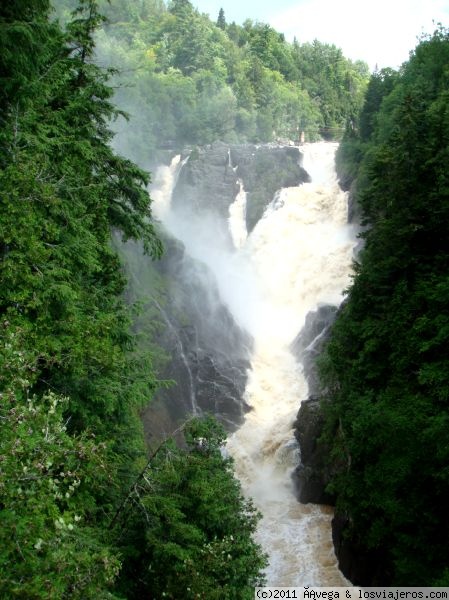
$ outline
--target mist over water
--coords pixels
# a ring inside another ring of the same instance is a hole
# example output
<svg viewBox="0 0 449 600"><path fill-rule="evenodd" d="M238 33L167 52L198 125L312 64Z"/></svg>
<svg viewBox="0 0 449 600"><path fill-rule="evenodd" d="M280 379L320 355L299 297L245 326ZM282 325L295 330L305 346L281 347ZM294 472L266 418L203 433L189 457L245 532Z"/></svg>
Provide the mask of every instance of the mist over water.
<svg viewBox="0 0 449 600"><path fill-rule="evenodd" d="M298 463L298 450L293 436L292 425L301 401L309 394L302 369L290 352L289 345L304 323L306 315L320 303L340 304L343 290L348 284L355 233L347 224L347 197L338 186L334 170L335 144L322 143L303 146L304 167L312 177L312 182L296 188L285 188L273 202L248 239L246 250L250 254L263 296L269 304L270 311L254 332L255 344L245 401L253 407L244 424L230 439L228 447L235 459L237 473L247 494L252 496L264 516L257 533L258 540L269 554L270 564L267 570L268 585L290 586L307 585L344 585L346 581L337 568L330 533L331 510L322 507L299 504L294 497L290 473Z"/></svg>
<svg viewBox="0 0 449 600"><path fill-rule="evenodd" d="M229 438L228 449L235 460L235 468L246 495L251 496L263 515L256 537L270 557L266 584L276 586L327 585L344 585L348 583L338 570L331 540L331 509L314 505L300 505L294 497L290 473L300 460L292 427L300 402L308 397L308 389L302 368L288 347L302 327L307 313L322 303L338 305L349 282L355 233L347 223L347 196L338 186L334 169L336 144L324 143L302 145L305 168L312 177L311 183L281 190L267 208L263 217L248 237L245 222L246 195L242 184L226 220L211 212L207 214L186 208L170 210L170 194L179 164L179 157L168 167L161 168L156 177L157 188L152 191L154 212L172 234L182 241L191 257L206 264L215 276L222 301L228 307L238 324L253 336L254 346L245 399L252 409L246 416L244 424Z"/></svg>
<svg viewBox="0 0 449 600"><path fill-rule="evenodd" d="M239 180L240 189L234 202L229 206L229 228L234 246L238 250L242 248L247 240L248 234L246 224L246 211L247 195L241 180Z"/></svg>

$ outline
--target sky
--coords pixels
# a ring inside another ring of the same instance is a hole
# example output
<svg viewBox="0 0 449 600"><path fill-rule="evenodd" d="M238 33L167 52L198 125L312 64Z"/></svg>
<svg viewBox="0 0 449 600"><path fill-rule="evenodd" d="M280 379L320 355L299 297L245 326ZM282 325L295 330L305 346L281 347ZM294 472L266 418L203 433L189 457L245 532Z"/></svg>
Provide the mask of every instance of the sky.
<svg viewBox="0 0 449 600"><path fill-rule="evenodd" d="M368 63L370 69L388 67L396 68L408 59L422 33L432 33L435 28L434 23L442 23L444 27L449 27L449 0L190 0L200 12L209 14L211 19L216 20L220 7L224 9L226 21L241 24L246 19L268 23L276 30L285 34L287 40L292 41L295 36L301 44L318 38L319 42L334 44L342 49L345 56L353 60L363 60Z"/></svg>

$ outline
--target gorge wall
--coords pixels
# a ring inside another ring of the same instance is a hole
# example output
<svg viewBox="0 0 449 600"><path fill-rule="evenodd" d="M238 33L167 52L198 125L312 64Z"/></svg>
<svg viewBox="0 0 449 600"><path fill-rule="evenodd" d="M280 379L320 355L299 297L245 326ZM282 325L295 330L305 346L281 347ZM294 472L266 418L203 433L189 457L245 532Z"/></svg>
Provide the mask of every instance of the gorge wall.
<svg viewBox="0 0 449 600"><path fill-rule="evenodd" d="M327 447L318 441L323 432L324 420L320 404L320 389L317 366L316 362L330 334L331 327L337 312L337 306L322 305L315 311L308 313L304 327L291 344L292 351L299 362L303 364L305 376L308 384L309 398L301 403L294 426L295 430L295 436L299 444L301 460L293 474L298 500L304 503L333 504L333 499L326 489L332 474L332 469L329 464Z"/></svg>
<svg viewBox="0 0 449 600"><path fill-rule="evenodd" d="M347 197L338 186L333 166L336 144L307 144L303 148L287 146L228 145L218 142L204 148L196 148L156 170L152 191L154 216L160 220L166 251L163 260L150 266L138 252L131 253L134 293L144 304L152 323L158 322L153 340L165 350L167 360L161 365L160 376L175 381L171 388L161 389L143 416L148 441L171 433L190 414L214 413L231 433L227 445L245 494L252 498L263 515L257 538L270 555L269 580L278 585L341 583L345 581L337 567L330 534L331 509L319 506L307 507L296 502L290 474L298 462L298 445L292 430L298 404L319 387L314 361L322 346L349 277L354 232L347 224ZM322 419L311 401L305 401L297 435L303 461L296 473L298 496L303 502L330 502L323 489L327 475L324 471L315 476L323 458L316 443Z"/></svg>
<svg viewBox="0 0 449 600"><path fill-rule="evenodd" d="M161 378L172 382L171 386L159 390L152 404L144 411L143 418L147 439L151 440L170 433L190 414L214 413L230 432L241 424L248 408L243 397L247 379L252 342L251 336L239 325L221 298L215 277L199 252L197 257L188 254L182 241L183 235L204 236L204 220L208 221L211 237L219 238L224 249L231 252L233 243L228 225L230 207L241 193L245 193L247 226L250 231L261 216L277 190L287 186L295 186L309 179L301 164L302 157L297 147L231 145L217 142L204 148L195 148L187 154L182 165L180 160L156 169L152 192L155 216L161 218L168 208L177 220L173 227L181 229L175 237L162 228L165 253L161 260L153 263L144 257L140 248L130 242L122 247L131 282L129 292L130 300L142 302L144 315L139 321L139 327L144 327L145 313L160 324L153 340L166 352L166 358L159 371ZM201 231L191 230L201 216Z"/></svg>
<svg viewBox="0 0 449 600"><path fill-rule="evenodd" d="M158 266L167 287L159 313L167 326L159 339L174 359L165 371L178 381L177 396L167 389L158 406L150 407L159 419L164 410L185 417L190 411L214 411L231 433L227 445L245 494L252 498L263 515L257 538L271 556L267 576L273 584L344 582L337 568L330 533L331 509L319 506L307 507L296 502L290 474L298 462L298 447L292 428L299 402L308 396L303 370L312 378L313 361L349 278L353 232L347 224L347 199L336 183L334 168L335 144L307 144L301 147L264 145L228 145L218 142L204 148L196 148L157 171L153 191L155 213L173 238L168 241L167 263ZM312 319L305 316L318 305L317 317ZM155 419L147 413L146 432ZM219 384L233 380L231 388ZM305 331L295 338L306 322Z"/></svg>
<svg viewBox="0 0 449 600"><path fill-rule="evenodd" d="M310 177L302 167L302 156L298 147L244 144L238 145L229 145L222 142L216 142L208 146L194 149L190 154L188 161L182 170L173 193L173 207L179 210L186 207L190 210L194 207L199 211L213 212L226 220L229 216L229 207L234 201L242 186L246 193L246 221L248 233L252 230L277 191L285 187L296 186L303 182L310 181Z"/></svg>

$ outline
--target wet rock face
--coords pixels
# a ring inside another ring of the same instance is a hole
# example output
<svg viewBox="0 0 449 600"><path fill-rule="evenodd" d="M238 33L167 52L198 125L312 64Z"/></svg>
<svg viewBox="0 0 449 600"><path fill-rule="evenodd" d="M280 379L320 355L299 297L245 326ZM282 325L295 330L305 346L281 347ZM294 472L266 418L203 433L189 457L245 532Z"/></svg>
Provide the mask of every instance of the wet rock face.
<svg viewBox="0 0 449 600"><path fill-rule="evenodd" d="M164 326L156 342L167 353L169 360L159 377L175 382L170 388L159 390L156 395L156 401L148 407L144 414L145 429L149 438L160 432L160 423L153 427L152 422L158 423L163 415L166 430L175 428L178 423L194 412L214 414L223 424L228 431L233 431L241 424L248 408L243 399L252 343L251 337L239 328L229 311L220 301L214 278L205 265L197 263L185 253L183 245L171 238L164 241L166 249L164 258L154 266L164 277L166 288L158 308Z"/></svg>
<svg viewBox="0 0 449 600"><path fill-rule="evenodd" d="M291 344L292 352L303 365L305 374L309 387L310 398L302 402L294 425L296 438L299 444L301 461L293 475L298 501L305 503L333 504L333 498L326 490L332 474L328 459L328 448L318 441L323 431L324 422L319 397L320 390L316 362L330 333L330 329L337 312L337 307L328 305L319 306L317 311L311 312L307 315L304 327Z"/></svg>
<svg viewBox="0 0 449 600"><path fill-rule="evenodd" d="M391 568L388 564L387 554L383 548L368 550L363 542L355 539L353 533L351 521L345 516L337 513L332 521L332 537L336 555L338 559L339 568L348 579L355 585L376 587L380 586L384 587L392 584L392 577Z"/></svg>
<svg viewBox="0 0 449 600"><path fill-rule="evenodd" d="M305 182L310 182L310 177L301 165L303 158L298 147L278 146L271 147L267 146L258 147L254 146L236 146L231 148L231 157L237 167L237 174L243 182L247 195L247 228L250 233L279 189L287 187L293 187Z"/></svg>
<svg viewBox="0 0 449 600"><path fill-rule="evenodd" d="M187 208L199 211L210 211L224 218L229 217L229 206L233 203L240 188L239 179L242 183L247 194L247 229L251 231L273 198L276 191L284 187L296 186L311 179L301 166L302 156L298 147L276 146L258 146L249 144L239 145L229 145L222 142L216 142L211 145L193 150L188 161L181 172L172 197L172 205L177 211Z"/></svg>
<svg viewBox="0 0 449 600"><path fill-rule="evenodd" d="M291 344L291 349L297 360L303 364L305 376L309 387L309 393L312 397L318 395L320 391L316 361L322 351L323 347L329 336L331 327L335 319L338 307L329 305L322 305L317 310L307 314L304 327Z"/></svg>
<svg viewBox="0 0 449 600"><path fill-rule="evenodd" d="M199 213L211 211L226 219L229 215L229 206L233 202L239 190L238 177L230 163L230 146L219 141L209 146L193 149L187 162L181 171L172 196L172 207L177 210L185 208L192 209Z"/></svg>
<svg viewBox="0 0 449 600"><path fill-rule="evenodd" d="M323 432L324 422L317 376L316 361L330 335L331 326L336 316L337 308L333 306L322 306L315 312L309 313L303 329L293 342L291 347L299 361L303 363L306 376L309 384L311 396L301 403L294 426L296 438L299 444L301 461L292 475L298 500L303 503L334 504L334 497L325 490L336 472L343 468L342 464L331 463L329 459L329 448L319 440ZM340 570L354 585L377 586L386 586L391 580L384 552L380 549L368 551L362 542L355 537L350 520L343 514L337 512L332 522L332 534L334 546Z"/></svg>
<svg viewBox="0 0 449 600"><path fill-rule="evenodd" d="M295 435L300 447L301 462L295 470L293 474L297 498L301 503L333 504L333 497L325 490L330 480L331 472L327 459L328 449L325 445L318 442L323 430L324 421L321 410L319 397L312 397L302 402L294 425L295 429Z"/></svg>

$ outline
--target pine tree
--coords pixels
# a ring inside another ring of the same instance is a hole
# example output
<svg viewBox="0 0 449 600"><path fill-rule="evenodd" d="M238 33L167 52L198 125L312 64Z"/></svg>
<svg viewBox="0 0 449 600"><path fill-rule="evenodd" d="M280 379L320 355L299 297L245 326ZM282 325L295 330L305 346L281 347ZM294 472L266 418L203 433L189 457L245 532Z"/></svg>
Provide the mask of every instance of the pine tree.
<svg viewBox="0 0 449 600"><path fill-rule="evenodd" d="M225 439L225 432L215 419L193 419L184 425L185 449L180 449L170 440L161 445L153 455L138 481L133 485L126 502L121 509L116 525L122 531L126 531L125 538L130 546L124 549L125 558L129 552L130 560L125 559L124 572L127 593L133 598L151 597L160 598L167 597L193 599L198 598L234 600L248 600L254 596L254 587L264 583L260 571L266 565L266 559L252 537L260 516L251 502L244 499L238 482L232 473L232 459L222 457L221 447ZM141 577L132 576L137 563Z"/></svg>
<svg viewBox="0 0 449 600"><path fill-rule="evenodd" d="M94 45L92 35L101 18L93 1L82 0L65 34L55 24L47 30L48 40L41 46L41 31L37 28L36 57L37 73L25 64L22 75L26 80L18 103L13 85L5 104L9 109L2 137L2 155L6 160L0 175L2 216L0 230L3 258L0 266L3 286L0 297L0 309L11 321L32 328L28 341L40 354L40 377L36 385L42 387L51 384L63 393L71 392L72 409L80 419L99 411L94 406L100 399L105 410L114 415L123 399L113 391L122 370L126 370L124 350L130 347L126 311L119 297L125 286L118 258L111 247L111 229L116 229L126 238L142 239L146 250L155 257L159 255L161 247L151 222L150 200L146 191L149 176L129 161L116 155L109 145L112 136L108 123L119 114L110 101L112 91L107 85L108 76L91 62ZM25 96L28 89L33 89L33 95Z"/></svg>
<svg viewBox="0 0 449 600"><path fill-rule="evenodd" d="M447 66L449 62L449 32L441 28L423 40L399 73L374 73L365 110L363 156L357 180L357 194L368 229L363 234L365 244L348 297L335 324L324 362L327 388L329 392L328 425L332 429L334 454L341 468L333 483L338 509L349 521L347 536L361 552L377 552L382 585L431 585L435 582L447 580L448 562L445 550L449 540L449 527L446 508L449 495L449 418L447 409L449 398L449 288L448 281L449 179L446 166L449 149L449 99L447 91ZM356 583L373 585L365 580Z"/></svg>
<svg viewBox="0 0 449 600"><path fill-rule="evenodd" d="M216 24L220 29L225 30L226 28L226 23L225 14L223 8L220 8L219 13Z"/></svg>

